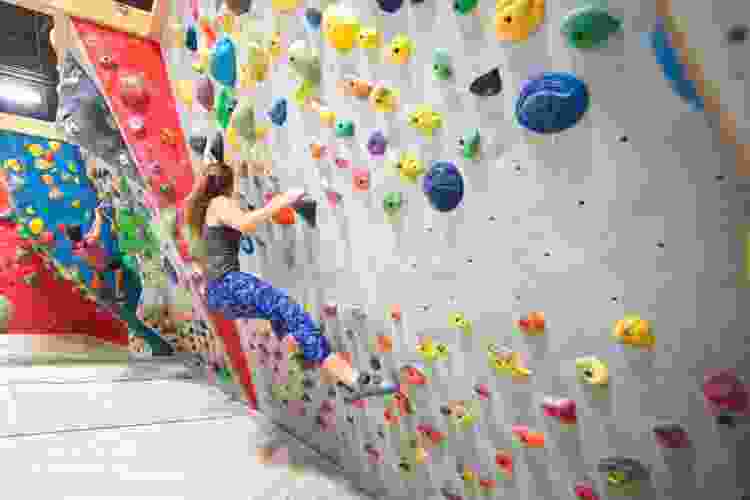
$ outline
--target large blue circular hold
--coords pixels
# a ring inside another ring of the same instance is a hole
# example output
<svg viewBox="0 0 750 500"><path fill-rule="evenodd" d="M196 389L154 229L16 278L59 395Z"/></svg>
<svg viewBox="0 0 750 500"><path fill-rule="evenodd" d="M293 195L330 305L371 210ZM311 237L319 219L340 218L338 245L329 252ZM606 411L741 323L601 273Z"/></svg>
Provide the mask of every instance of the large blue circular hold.
<svg viewBox="0 0 750 500"><path fill-rule="evenodd" d="M433 164L423 179L423 191L432 207L441 212L447 212L453 210L461 203L464 193L464 184L462 176L457 167L452 163L448 162L438 161Z"/></svg>
<svg viewBox="0 0 750 500"><path fill-rule="evenodd" d="M561 132L577 124L586 112L589 104L589 94L586 84L570 73L558 73L548 72L528 81L522 89L515 110L517 120L524 127L537 133L548 134Z"/></svg>

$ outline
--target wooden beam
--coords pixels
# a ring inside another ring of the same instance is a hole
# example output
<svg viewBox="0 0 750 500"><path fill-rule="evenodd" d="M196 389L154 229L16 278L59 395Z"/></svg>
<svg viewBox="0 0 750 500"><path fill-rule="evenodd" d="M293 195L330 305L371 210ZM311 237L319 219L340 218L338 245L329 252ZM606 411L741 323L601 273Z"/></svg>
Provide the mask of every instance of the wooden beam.
<svg viewBox="0 0 750 500"><path fill-rule="evenodd" d="M54 123L16 115L4 113L0 113L0 130L5 130L44 138L56 141L65 142L66 140L61 132L56 128Z"/></svg>

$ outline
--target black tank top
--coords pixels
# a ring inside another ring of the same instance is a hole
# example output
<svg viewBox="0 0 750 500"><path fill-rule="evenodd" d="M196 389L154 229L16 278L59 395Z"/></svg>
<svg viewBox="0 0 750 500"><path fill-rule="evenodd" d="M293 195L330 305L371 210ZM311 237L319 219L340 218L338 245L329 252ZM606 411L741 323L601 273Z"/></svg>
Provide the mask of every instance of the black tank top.
<svg viewBox="0 0 750 500"><path fill-rule="evenodd" d="M207 280L214 280L222 278L227 273L240 270L239 256L240 240L242 236L242 232L227 226L222 225L218 226L204 226L204 238L206 245L206 276Z"/></svg>

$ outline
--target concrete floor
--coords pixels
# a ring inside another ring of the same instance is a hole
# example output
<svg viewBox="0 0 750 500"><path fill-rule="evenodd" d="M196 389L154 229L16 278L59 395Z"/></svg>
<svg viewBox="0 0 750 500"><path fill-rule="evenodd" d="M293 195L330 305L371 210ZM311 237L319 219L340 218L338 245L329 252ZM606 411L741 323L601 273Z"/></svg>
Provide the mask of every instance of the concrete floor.
<svg viewBox="0 0 750 500"><path fill-rule="evenodd" d="M366 499L355 491L333 466L308 449L261 418L249 416L247 408L229 400L218 390L183 378L186 370L178 364L159 364L144 362L139 364L66 367L0 366L0 461L3 465L3 489L21 497L43 500L106 499L280 499L294 500L335 499ZM258 449L268 447L289 449L288 463L264 466L257 458Z"/></svg>

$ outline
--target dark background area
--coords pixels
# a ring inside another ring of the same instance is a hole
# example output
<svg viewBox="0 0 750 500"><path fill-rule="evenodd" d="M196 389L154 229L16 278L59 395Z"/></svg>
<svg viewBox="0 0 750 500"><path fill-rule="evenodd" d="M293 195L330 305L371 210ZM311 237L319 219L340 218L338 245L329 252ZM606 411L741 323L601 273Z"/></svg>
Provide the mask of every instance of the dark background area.
<svg viewBox="0 0 750 500"><path fill-rule="evenodd" d="M12 5L0 2L0 80L9 82L15 85L36 89L42 96L41 104L34 106L18 104L0 95L0 112L11 113L47 121L54 121L57 107L57 98L56 87L59 79L56 64L56 56L50 44L49 33L53 26L53 19L49 16Z"/></svg>

